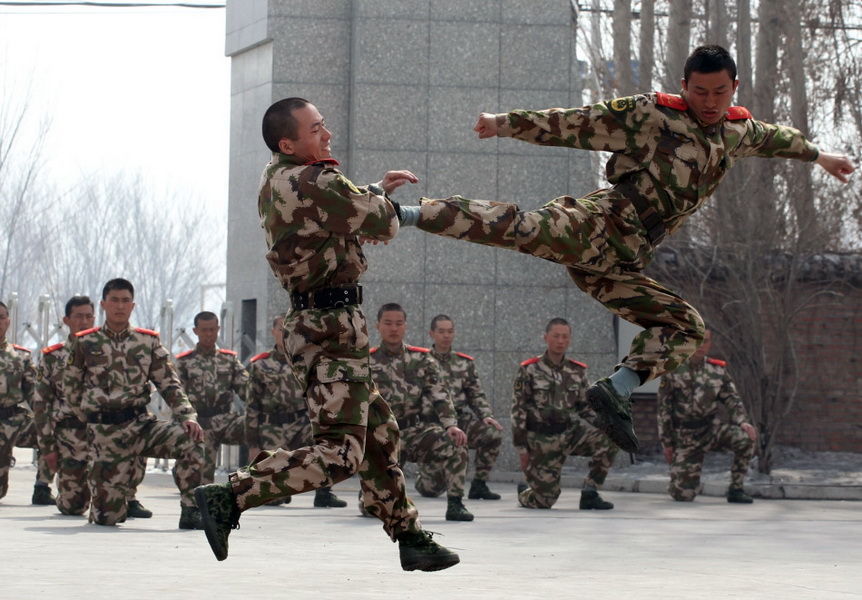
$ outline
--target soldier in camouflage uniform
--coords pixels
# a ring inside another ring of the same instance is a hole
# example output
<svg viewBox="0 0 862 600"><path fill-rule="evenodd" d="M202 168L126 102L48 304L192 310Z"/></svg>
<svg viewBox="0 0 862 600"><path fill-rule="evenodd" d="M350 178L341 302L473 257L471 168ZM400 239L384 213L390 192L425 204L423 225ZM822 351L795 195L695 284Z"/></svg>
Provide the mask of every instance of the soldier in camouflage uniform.
<svg viewBox="0 0 862 600"><path fill-rule="evenodd" d="M271 351L261 353L252 358L249 365L250 379L246 399L245 433L251 456L256 456L262 448L273 448L296 449L313 444L312 428L303 391L293 372L283 348L283 318L277 317L272 322L272 335L275 343ZM344 507L348 504L332 493L330 485L315 489L314 506L322 508L333 507ZM273 506L290 502L291 495L267 503Z"/></svg>
<svg viewBox="0 0 862 600"><path fill-rule="evenodd" d="M185 391L197 415L197 420L204 432L204 465L201 477L201 484L213 483L217 456L222 444L244 444L244 417L232 410L235 395L244 399L249 379L249 375L237 358L237 353L232 350L215 347L220 327L218 317L212 312L204 311L195 315L193 332L199 338L196 347L176 356L176 369Z"/></svg>
<svg viewBox="0 0 862 600"><path fill-rule="evenodd" d="M51 462L53 446L50 437L50 424L44 411L34 415L30 408L36 408L33 396L35 373L28 348L6 341L6 334L10 325L9 311L5 303L0 302L0 498L4 497L8 490L9 469L13 463L13 447L38 448L37 473L32 500L33 505L52 505L56 502L49 489L56 467L56 458Z"/></svg>
<svg viewBox="0 0 862 600"><path fill-rule="evenodd" d="M331 485L358 473L367 511L380 519L389 538L398 541L402 569L437 570L453 566L460 557L435 542L421 527L415 506L406 494L404 477L398 462L399 431L394 415L370 381L369 344L358 279L368 266L360 245L363 239L386 241L394 237L399 224L388 194L404 183L419 181L409 171L389 171L379 183L357 187L336 168L337 162L331 158L330 135L316 106L301 98L286 98L267 108L262 125L264 141L273 154L262 175L258 206L266 238L270 267L290 296L293 309L284 320L285 349L306 400L314 434L314 444L300 449L261 451L248 467L230 475L230 484L201 486L195 492L209 543L217 559L227 558L229 532L238 525L240 512L283 497Z"/></svg>
<svg viewBox="0 0 862 600"><path fill-rule="evenodd" d="M450 317L440 314L431 320L430 333L433 343L431 354L440 365L457 414L458 427L467 434L468 448L475 450L475 471L468 495L470 499L498 500L501 496L488 488L487 481L499 455L502 442L502 425L494 419L491 407L480 384L474 360L470 355L451 350L455 332L454 323ZM422 496L433 497L439 496L446 488L447 478L443 462L421 462L415 486Z"/></svg>
<svg viewBox="0 0 862 600"><path fill-rule="evenodd" d="M602 499L598 492L613 464L617 449L608 437L593 425L597 418L586 401L587 380L586 373L587 365L564 356L571 341L571 327L565 319L555 318L547 324L544 336L547 349L543 355L522 362L515 380L511 418L513 442L528 484L519 486L518 500L521 506L528 508L551 508L561 493L560 485L561 471L567 456L590 456L589 471L584 481L579 505L581 510L593 509L604 510L613 509L613 504Z"/></svg>
<svg viewBox="0 0 862 600"><path fill-rule="evenodd" d="M126 518L129 490L136 459L143 456L176 457L176 475L181 496L180 529L200 528L200 518L192 496L193 488L199 484L203 465L202 431L196 420L196 415L183 390L167 350L160 344L157 332L129 326L129 319L134 306L134 287L126 279L112 279L104 285L101 304L106 316L105 326L82 330L75 335L69 362L65 371L63 387L67 402L75 412L86 416L91 462L88 475L91 498L89 521L101 525L114 525ZM147 411L150 398L150 383L154 384L172 410L175 421L161 421Z"/></svg>
<svg viewBox="0 0 862 600"><path fill-rule="evenodd" d="M743 491L743 482L755 449L756 430L748 421L745 409L723 361L706 357L712 344L708 330L704 342L683 367L662 377L658 395L658 428L665 458L671 466L669 493L676 501L692 501L700 491L700 476L706 451L731 451L734 455L731 470L731 480L726 499L732 503L752 503L752 498ZM724 422L720 409L723 405L731 423Z"/></svg>
<svg viewBox="0 0 862 600"><path fill-rule="evenodd" d="M845 156L821 152L795 129L754 120L746 108L729 106L737 86L736 65L726 50L717 46L698 47L686 61L681 96L650 92L578 108L537 111L518 110L501 114L482 113L475 128L481 139L495 136L510 137L536 144L613 152L605 170L611 186L578 199L566 195L553 200L537 211L521 211L515 204L470 200L456 195L447 199L420 199L421 207L397 207L402 226L416 224L420 229L443 236L519 251L564 265L577 286L620 317L645 328L632 342L631 350L611 377L598 380L588 391L588 400L598 412L602 429L625 451L636 452L638 445L631 421L630 395L635 387L683 364L702 341L704 323L695 309L674 293L643 274L659 243L707 200L735 161L749 156L790 158L816 162L843 182L854 167Z"/></svg>
<svg viewBox="0 0 862 600"><path fill-rule="evenodd" d="M446 520L473 521L473 515L463 506L463 494L468 462L467 436L457 425L457 415L442 368L427 348L405 345L403 341L406 330L406 312L399 304L390 303L382 305L377 314L377 327L381 337L381 348L371 348L372 378L397 419L402 438L402 461L411 461L423 465L428 464L432 472L441 471L447 492ZM423 492L422 481L417 479L417 491Z"/></svg>

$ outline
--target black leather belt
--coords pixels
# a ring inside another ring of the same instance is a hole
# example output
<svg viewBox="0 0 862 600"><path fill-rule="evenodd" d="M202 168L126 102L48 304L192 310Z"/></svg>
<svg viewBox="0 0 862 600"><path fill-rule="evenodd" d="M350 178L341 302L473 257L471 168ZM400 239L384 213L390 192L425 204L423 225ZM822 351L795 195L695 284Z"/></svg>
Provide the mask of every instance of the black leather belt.
<svg viewBox="0 0 862 600"><path fill-rule="evenodd" d="M318 289L304 293L294 292L290 295L292 308L296 311L310 309L326 309L339 308L350 305L358 305L362 303L362 286L358 284Z"/></svg>
<svg viewBox="0 0 862 600"><path fill-rule="evenodd" d="M0 408L0 418L8 418L13 416L23 409L17 406L13 406L9 407L4 407Z"/></svg>
<svg viewBox="0 0 862 600"><path fill-rule="evenodd" d="M699 419L694 419L690 420L680 421L676 424L676 427L682 429L699 429L707 427L711 425L714 421L714 415L710 415L710 416Z"/></svg>
<svg viewBox="0 0 862 600"><path fill-rule="evenodd" d="M527 430L532 432L551 435L556 435L561 434L570 428L571 424L566 422L562 422L558 421L554 422L539 422L528 420L526 426Z"/></svg>
<svg viewBox="0 0 862 600"><path fill-rule="evenodd" d="M56 422L55 427L63 427L73 429L84 429L86 424L76 417L74 416L68 416Z"/></svg>
<svg viewBox="0 0 862 600"><path fill-rule="evenodd" d="M308 414L306 409L302 409L294 412L286 413L266 413L262 414L262 421L265 423L275 425L286 425L298 421Z"/></svg>
<svg viewBox="0 0 862 600"><path fill-rule="evenodd" d="M409 416L402 419L397 419L397 422L399 429L406 429L414 426L422 422L420 415L416 414Z"/></svg>
<svg viewBox="0 0 862 600"><path fill-rule="evenodd" d="M89 413L87 416L88 423L93 424L113 424L111 425L123 424L130 421L147 412L147 408L142 406L130 407L122 409L101 411L94 413Z"/></svg>
<svg viewBox="0 0 862 600"><path fill-rule="evenodd" d="M207 407L196 408L196 413L199 418L209 418L213 417L230 412L230 406L229 404L225 406Z"/></svg>
<svg viewBox="0 0 862 600"><path fill-rule="evenodd" d="M638 214L639 219L646 231L647 238L653 247L657 246L666 237L667 233L662 217L647 199L643 197L633 184L626 182L622 182L613 187L619 191L631 202Z"/></svg>

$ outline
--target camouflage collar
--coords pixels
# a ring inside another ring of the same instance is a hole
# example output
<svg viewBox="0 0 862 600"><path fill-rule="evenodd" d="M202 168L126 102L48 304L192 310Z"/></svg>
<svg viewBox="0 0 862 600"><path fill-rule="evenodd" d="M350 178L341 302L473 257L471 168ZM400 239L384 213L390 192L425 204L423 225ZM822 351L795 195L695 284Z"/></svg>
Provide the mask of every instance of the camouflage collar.
<svg viewBox="0 0 862 600"><path fill-rule="evenodd" d="M445 353L439 352L433 344L431 350L431 354L437 359L441 361L447 361L451 360L452 355L454 351L451 350Z"/></svg>
<svg viewBox="0 0 862 600"><path fill-rule="evenodd" d="M287 361L287 356L278 346L274 346L272 352L271 350L270 356L279 362L286 363Z"/></svg>
<svg viewBox="0 0 862 600"><path fill-rule="evenodd" d="M399 356L404 354L405 350L405 346L402 340L402 342L398 348L396 352L391 352L384 343L381 343L380 347L379 347L382 352L389 356Z"/></svg>
<svg viewBox="0 0 862 600"><path fill-rule="evenodd" d="M106 323L101 327L100 332L108 337L113 340L122 340L130 335L130 327L128 323L121 332L115 332Z"/></svg>
<svg viewBox="0 0 862 600"><path fill-rule="evenodd" d="M339 162L333 158L314 159L310 160L304 160L294 155L287 155L279 152L277 153L273 153L272 160L272 164L286 164L292 166L302 166L317 163L325 163L334 166L338 166Z"/></svg>
<svg viewBox="0 0 862 600"><path fill-rule="evenodd" d="M210 349L205 349L198 343L195 348L196 354L207 357L213 357L216 353L216 347L214 346Z"/></svg>
<svg viewBox="0 0 862 600"><path fill-rule="evenodd" d="M565 356L564 354L559 364L555 364L550 358L548 353L546 349L542 356L542 362L547 366L555 370L561 370L565 363Z"/></svg>

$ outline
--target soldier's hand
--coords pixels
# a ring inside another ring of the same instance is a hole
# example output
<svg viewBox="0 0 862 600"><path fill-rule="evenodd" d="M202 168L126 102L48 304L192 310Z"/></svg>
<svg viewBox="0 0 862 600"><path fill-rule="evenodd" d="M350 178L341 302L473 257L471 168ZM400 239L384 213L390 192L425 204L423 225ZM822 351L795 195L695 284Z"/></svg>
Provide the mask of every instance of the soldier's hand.
<svg viewBox="0 0 862 600"><path fill-rule="evenodd" d="M455 444L457 446L462 446L466 445L467 441L467 436L465 432L456 426L450 426L446 431L446 433Z"/></svg>
<svg viewBox="0 0 862 600"><path fill-rule="evenodd" d="M855 171L855 167L846 155L820 152L816 162L829 173L844 183L848 183L848 176Z"/></svg>
<svg viewBox="0 0 862 600"><path fill-rule="evenodd" d="M384 189L387 194L391 194L397 188L406 183L418 183L419 179L411 172L407 170L400 170L396 171L388 171L377 185Z"/></svg>
<svg viewBox="0 0 862 600"><path fill-rule="evenodd" d="M521 452L519 455L519 462L520 468L522 472L526 472L529 462L529 454L526 452Z"/></svg>
<svg viewBox="0 0 862 600"><path fill-rule="evenodd" d="M484 419L483 420L484 423L491 426L495 428L499 431L502 431L503 427L502 426L497 420L492 417L488 417Z"/></svg>
<svg viewBox="0 0 862 600"><path fill-rule="evenodd" d="M490 138L496 136L498 128L497 125L496 114L488 113L481 113L473 130L477 132L480 139Z"/></svg>
<svg viewBox="0 0 862 600"><path fill-rule="evenodd" d="M42 456L45 462L51 472L56 472L58 468L58 451L54 451Z"/></svg>
<svg viewBox="0 0 862 600"><path fill-rule="evenodd" d="M740 426L745 432L752 441L756 441L758 436L757 431L755 427L748 423L742 423Z"/></svg>
<svg viewBox="0 0 862 600"><path fill-rule="evenodd" d="M198 442L203 441L203 431L201 427L197 422L189 420L184 422L183 426L188 436L194 441Z"/></svg>
<svg viewBox="0 0 862 600"><path fill-rule="evenodd" d="M673 448L669 447L664 447L663 450L663 454L665 459L668 464L672 463L674 451Z"/></svg>

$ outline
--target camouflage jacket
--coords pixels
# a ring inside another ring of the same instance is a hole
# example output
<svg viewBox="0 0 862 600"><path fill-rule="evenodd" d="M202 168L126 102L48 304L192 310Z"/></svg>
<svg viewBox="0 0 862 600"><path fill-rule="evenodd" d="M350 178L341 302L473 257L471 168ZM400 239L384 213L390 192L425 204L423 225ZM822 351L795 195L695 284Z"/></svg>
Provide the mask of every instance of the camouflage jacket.
<svg viewBox="0 0 862 600"><path fill-rule="evenodd" d="M427 411L426 407L433 407L433 414L444 428L457 425L456 412L450 395L446 387L444 376L440 366L432 356L429 349L406 345L402 345L400 351L391 353L383 347L371 349L371 372L373 381L399 421L421 418Z"/></svg>
<svg viewBox="0 0 862 600"><path fill-rule="evenodd" d="M294 156L275 153L263 173L259 191L258 208L268 247L267 259L273 272L287 291L305 292L312 289L355 283L368 267L358 236L364 236L383 241L391 240L398 231L398 222L393 204L385 197L374 194L365 187L357 187L336 168L337 161L329 159L302 165Z"/></svg>
<svg viewBox="0 0 862 600"><path fill-rule="evenodd" d="M658 394L658 424L661 443L665 447L675 447L676 433L683 428L692 431L709 429L720 422L719 405L724 404L731 421L738 426L747 421L746 411L723 361L712 358L708 358L699 365L689 362L675 371L662 376Z"/></svg>
<svg viewBox="0 0 862 600"><path fill-rule="evenodd" d="M185 391L199 417L207 416L231 412L233 393L244 399L249 378L248 374L237 358L237 352L225 349L204 350L199 345L194 349L184 352L176 356L176 369Z"/></svg>
<svg viewBox="0 0 862 600"><path fill-rule="evenodd" d="M474 360L471 356L458 352L441 353L432 348L431 353L440 365L445 378L446 385L449 391L459 418L463 418L471 412L481 419L493 416L491 407L480 384Z"/></svg>
<svg viewBox="0 0 862 600"><path fill-rule="evenodd" d="M55 442L53 430L56 423L67 418L74 418L84 422L85 417L80 410L74 410L65 400L63 385L64 371L69 360L72 335L67 340L42 349L42 359L37 371L37 379L34 398L34 413L44 412L46 416L39 433L46 440L46 444L53 446Z"/></svg>
<svg viewBox="0 0 862 600"><path fill-rule="evenodd" d="M276 348L269 352L263 352L252 358L249 367L250 383L247 389L246 404L245 429L247 442L250 446L261 447L260 437L261 415L270 414L288 413L307 410L304 393L298 380L295 376L285 354Z"/></svg>
<svg viewBox="0 0 862 600"><path fill-rule="evenodd" d="M780 157L814 161L819 151L796 129L754 120L746 108L732 106L720 123L704 126L698 121L681 97L663 93L647 93L571 109L554 108L542 111L519 110L497 116L498 136L506 136L541 145L561 146L614 153L606 165L606 177L615 188L626 181L661 214L669 234L677 229L687 217L709 198L736 160L745 157Z"/></svg>
<svg viewBox="0 0 862 600"><path fill-rule="evenodd" d="M35 371L32 364L30 350L16 344L11 343L0 339L0 408L8 408L19 406L32 408L35 377Z"/></svg>
<svg viewBox="0 0 862 600"><path fill-rule="evenodd" d="M116 333L106 327L97 327L79 332L75 336L68 365L65 370L63 387L68 403L73 407L79 407L86 414L132 407L145 407L150 401L150 381L154 384L172 411L175 419L182 422L196 419L195 411L184 392L167 350L161 345L157 333L146 329L136 328Z"/></svg>
<svg viewBox="0 0 862 600"><path fill-rule="evenodd" d="M527 450L527 431L541 424L565 427L571 425L581 416L592 416L593 414L586 401L586 391L588 384L586 373L587 365L569 358L564 358L560 365L553 364L545 352L543 355L523 361L514 382L511 422L513 437L513 445L520 451Z"/></svg>

